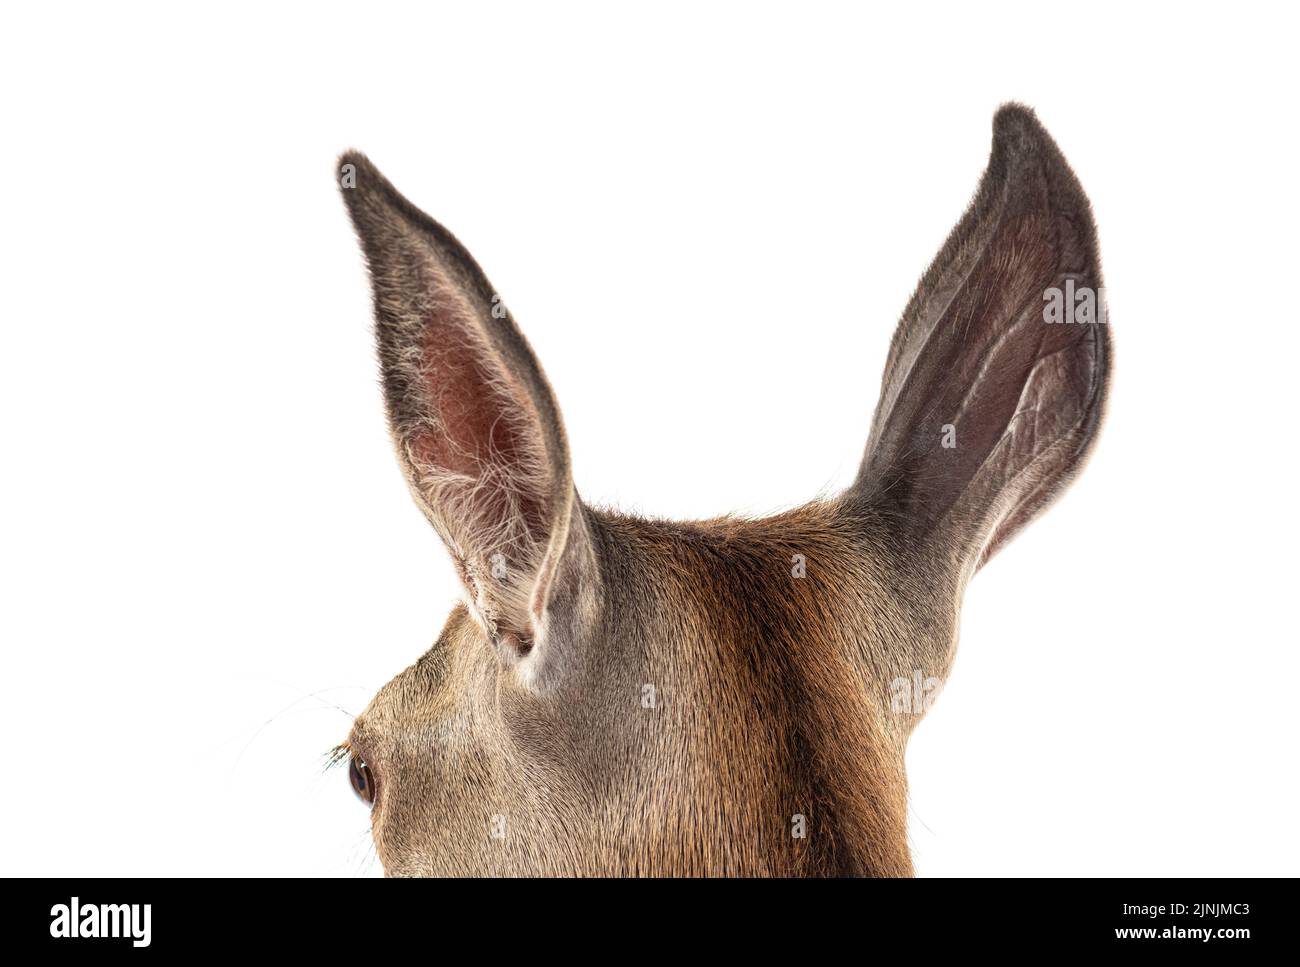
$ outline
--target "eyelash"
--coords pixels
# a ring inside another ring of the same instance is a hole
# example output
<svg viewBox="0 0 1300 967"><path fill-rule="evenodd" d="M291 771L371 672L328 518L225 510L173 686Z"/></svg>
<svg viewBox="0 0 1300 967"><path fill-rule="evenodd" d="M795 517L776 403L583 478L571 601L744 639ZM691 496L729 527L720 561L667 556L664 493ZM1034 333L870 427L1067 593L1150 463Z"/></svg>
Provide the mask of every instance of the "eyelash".
<svg viewBox="0 0 1300 967"><path fill-rule="evenodd" d="M324 771L328 771L339 766L346 764L352 756L353 752L350 746L347 742L343 742L327 751L325 755Z"/></svg>

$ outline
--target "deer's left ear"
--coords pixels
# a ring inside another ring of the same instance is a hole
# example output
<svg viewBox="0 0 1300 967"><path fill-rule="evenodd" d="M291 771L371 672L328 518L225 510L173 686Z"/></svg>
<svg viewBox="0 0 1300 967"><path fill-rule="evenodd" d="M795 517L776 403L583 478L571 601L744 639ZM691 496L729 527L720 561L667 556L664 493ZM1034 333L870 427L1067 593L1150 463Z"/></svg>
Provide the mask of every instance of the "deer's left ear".
<svg viewBox="0 0 1300 967"><path fill-rule="evenodd" d="M969 573L983 563L1063 490L1087 457L1101 423L1110 371L1110 344L1095 227L1088 199L1055 143L1028 108L1012 104L996 113L990 163L974 200L923 277L894 335L870 440L853 493L887 512L904 542L940 546Z"/></svg>
<svg viewBox="0 0 1300 967"><path fill-rule="evenodd" d="M377 338L390 426L402 466L417 502L449 549L465 587L471 611L504 653L520 657L543 645L559 611L576 609L594 576L582 510L574 489L565 433L556 400L531 350L480 268L451 234L401 196L362 154L350 153L340 158L342 191L366 257L373 286Z"/></svg>

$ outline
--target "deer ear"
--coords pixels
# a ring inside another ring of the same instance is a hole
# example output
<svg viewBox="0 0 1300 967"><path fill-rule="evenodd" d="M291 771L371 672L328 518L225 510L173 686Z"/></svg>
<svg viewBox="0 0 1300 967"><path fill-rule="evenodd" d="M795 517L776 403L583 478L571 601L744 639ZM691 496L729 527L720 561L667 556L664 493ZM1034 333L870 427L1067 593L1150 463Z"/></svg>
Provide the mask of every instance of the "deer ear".
<svg viewBox="0 0 1300 967"><path fill-rule="evenodd" d="M531 350L477 264L451 234L401 196L362 154L346 153L340 160L344 197L365 254L373 287L377 340L390 427L400 460L416 500L450 551L467 591L469 609L492 637L527 652L540 634L577 505L564 430L554 396Z"/></svg>
<svg viewBox="0 0 1300 967"><path fill-rule="evenodd" d="M922 279L904 313L892 343L870 440L854 491L889 513L912 541L941 540L973 572L1061 491L1087 456L1101 418L1108 381L1110 352L1095 228L1087 198L1059 150L1029 108L1007 104L995 116L991 159L973 202Z"/></svg>

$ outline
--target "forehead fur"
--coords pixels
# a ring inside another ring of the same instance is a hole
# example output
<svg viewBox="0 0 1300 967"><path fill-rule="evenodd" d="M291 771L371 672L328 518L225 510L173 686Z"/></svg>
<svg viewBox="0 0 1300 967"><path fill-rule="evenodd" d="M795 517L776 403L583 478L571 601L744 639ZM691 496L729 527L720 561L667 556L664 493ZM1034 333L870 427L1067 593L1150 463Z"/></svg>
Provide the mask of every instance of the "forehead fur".
<svg viewBox="0 0 1300 967"><path fill-rule="evenodd" d="M462 609L455 610L436 646L381 692L357 725L358 740L383 747L381 769L399 769L407 794L424 795L412 777L423 769L433 781L489 787L513 778L491 772L554 767L547 793L571 798L569 822L590 823L588 841L603 844L573 859L586 872L907 873L902 759L904 732L889 711L888 696L872 683L911 673L886 666L900 628L898 580L883 546L871 546L871 517L836 503L812 505L762 522L730 518L698 523L673 523L588 512L606 594L597 637L584 664L556 692L502 705L488 643ZM377 816L377 827L424 828L390 812ZM510 755L482 753L508 733ZM790 836L796 816L811 828L804 839Z"/></svg>

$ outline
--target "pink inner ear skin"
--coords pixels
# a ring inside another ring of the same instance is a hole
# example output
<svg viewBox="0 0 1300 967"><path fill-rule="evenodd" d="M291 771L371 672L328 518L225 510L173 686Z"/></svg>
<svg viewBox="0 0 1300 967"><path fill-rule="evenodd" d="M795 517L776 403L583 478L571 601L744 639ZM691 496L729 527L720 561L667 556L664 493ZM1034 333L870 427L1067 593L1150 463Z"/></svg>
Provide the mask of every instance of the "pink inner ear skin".
<svg viewBox="0 0 1300 967"><path fill-rule="evenodd" d="M476 536L511 533L511 518L520 518L526 532L517 537L545 533L545 481L538 478L537 458L541 447L539 422L531 398L495 358L490 348L467 332L467 325L436 312L425 329L420 361L420 389L428 401L422 410L431 415L407 439L413 456L422 469L458 476L472 505L462 523L471 528L481 528L485 535L462 534L464 545L482 547Z"/></svg>
<svg viewBox="0 0 1300 967"><path fill-rule="evenodd" d="M442 337L448 327L431 326L421 358L421 370L425 381L423 388L432 404L429 409L436 415L437 425L418 436L416 457L424 464L479 478L487 461L508 459L517 447L514 435L494 393L488 390L490 378L477 361L460 347L450 346Z"/></svg>

